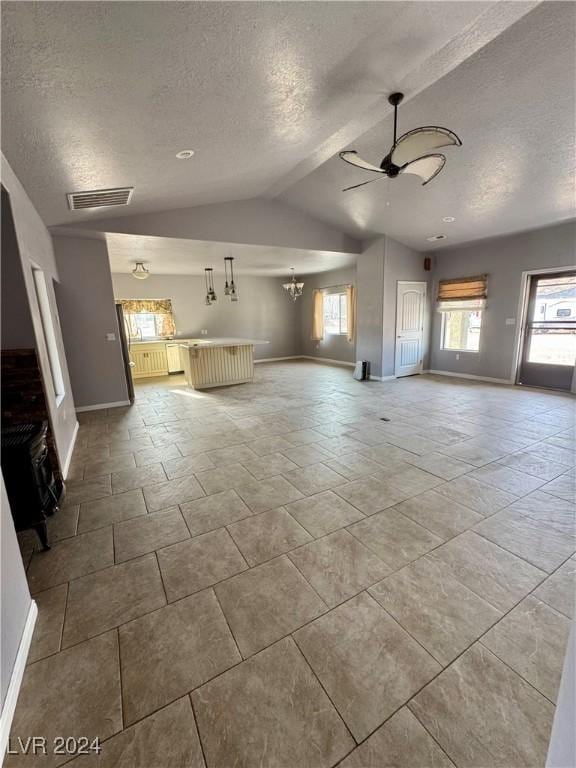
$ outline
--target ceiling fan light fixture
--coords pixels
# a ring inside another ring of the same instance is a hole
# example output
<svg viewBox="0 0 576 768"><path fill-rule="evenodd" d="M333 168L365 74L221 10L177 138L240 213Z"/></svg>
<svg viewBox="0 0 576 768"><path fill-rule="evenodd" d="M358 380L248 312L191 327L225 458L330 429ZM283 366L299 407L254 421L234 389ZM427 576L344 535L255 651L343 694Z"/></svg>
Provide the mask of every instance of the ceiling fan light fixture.
<svg viewBox="0 0 576 768"><path fill-rule="evenodd" d="M135 278L143 280L149 278L150 274L149 270L145 268L144 263L140 262L136 262L135 268L132 270L132 274Z"/></svg>

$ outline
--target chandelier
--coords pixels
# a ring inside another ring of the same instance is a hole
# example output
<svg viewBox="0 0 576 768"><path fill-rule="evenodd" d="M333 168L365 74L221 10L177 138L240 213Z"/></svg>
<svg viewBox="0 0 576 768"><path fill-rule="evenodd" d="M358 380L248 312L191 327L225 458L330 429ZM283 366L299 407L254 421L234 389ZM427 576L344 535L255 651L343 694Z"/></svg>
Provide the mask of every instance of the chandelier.
<svg viewBox="0 0 576 768"><path fill-rule="evenodd" d="M291 268L292 276L290 282L284 283L283 287L287 292L294 303L298 297L302 295L304 283L296 280L294 273L294 268Z"/></svg>

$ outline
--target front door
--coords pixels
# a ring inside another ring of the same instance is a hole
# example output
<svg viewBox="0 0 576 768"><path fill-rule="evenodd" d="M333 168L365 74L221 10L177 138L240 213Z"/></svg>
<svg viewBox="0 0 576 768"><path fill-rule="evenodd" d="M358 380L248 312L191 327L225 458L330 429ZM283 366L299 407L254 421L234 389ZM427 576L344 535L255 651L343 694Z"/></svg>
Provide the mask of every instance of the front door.
<svg viewBox="0 0 576 768"><path fill-rule="evenodd" d="M397 289L396 343L395 354L395 376L399 377L421 373L423 368L423 346L424 316L426 301L426 282L409 282L399 281Z"/></svg>
<svg viewBox="0 0 576 768"><path fill-rule="evenodd" d="M576 355L576 271L565 271L549 274L531 275L530 279L525 317L523 346L517 380L519 384L570 391L573 379Z"/></svg>

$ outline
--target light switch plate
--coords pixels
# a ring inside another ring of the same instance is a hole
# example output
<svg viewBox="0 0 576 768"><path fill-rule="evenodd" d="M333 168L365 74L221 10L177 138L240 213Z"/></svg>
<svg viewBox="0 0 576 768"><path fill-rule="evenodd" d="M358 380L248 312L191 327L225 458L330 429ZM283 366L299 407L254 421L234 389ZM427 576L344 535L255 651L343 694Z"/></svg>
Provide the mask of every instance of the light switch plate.
<svg viewBox="0 0 576 768"><path fill-rule="evenodd" d="M505 323L507 325L508 325L512 326L516 324L516 318L506 318Z"/></svg>
<svg viewBox="0 0 576 768"><path fill-rule="evenodd" d="M109 341L115 341L116 339L116 334L114 333L107 333L106 336L106 340Z"/></svg>

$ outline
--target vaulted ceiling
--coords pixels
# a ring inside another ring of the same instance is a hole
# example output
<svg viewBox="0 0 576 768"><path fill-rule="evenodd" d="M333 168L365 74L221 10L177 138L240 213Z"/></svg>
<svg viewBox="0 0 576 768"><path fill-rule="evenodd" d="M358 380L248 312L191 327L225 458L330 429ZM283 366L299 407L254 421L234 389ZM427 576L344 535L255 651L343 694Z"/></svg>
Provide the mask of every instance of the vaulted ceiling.
<svg viewBox="0 0 576 768"><path fill-rule="evenodd" d="M259 197L272 198L302 210L359 240L386 233L420 250L433 247L425 238L444 231L454 243L550 223L574 216L570 150L574 127L573 55L574 51L574 4L567 2L309 2L4 2L2 8L3 151L48 225L97 224L98 220ZM384 180L345 194L340 188L366 179L364 174L340 162L338 150L353 147L377 164L392 143L391 109L385 96L399 88L407 94L400 112L400 130L428 124L444 125L462 136L463 148L447 150L447 169L426 188L414 177ZM66 192L134 185L135 193L129 208L69 211ZM191 160L176 160L178 150L195 149ZM457 219L449 226L441 221L447 215Z"/></svg>

